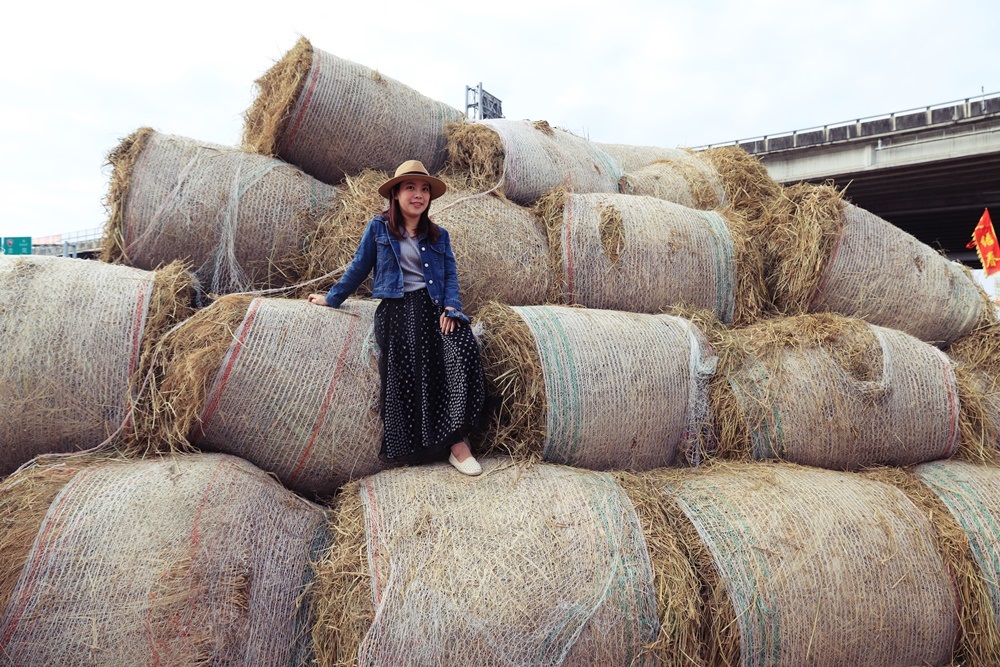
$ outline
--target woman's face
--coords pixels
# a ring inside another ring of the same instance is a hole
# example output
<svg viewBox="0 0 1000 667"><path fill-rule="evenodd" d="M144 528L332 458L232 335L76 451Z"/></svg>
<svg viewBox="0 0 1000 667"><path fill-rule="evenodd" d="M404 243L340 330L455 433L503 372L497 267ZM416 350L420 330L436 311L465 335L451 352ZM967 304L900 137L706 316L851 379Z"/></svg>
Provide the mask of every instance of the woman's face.
<svg viewBox="0 0 1000 667"><path fill-rule="evenodd" d="M411 222L419 219L420 215L426 210L429 205L431 196L430 185L424 181L415 179L409 179L401 182L396 196L405 219Z"/></svg>

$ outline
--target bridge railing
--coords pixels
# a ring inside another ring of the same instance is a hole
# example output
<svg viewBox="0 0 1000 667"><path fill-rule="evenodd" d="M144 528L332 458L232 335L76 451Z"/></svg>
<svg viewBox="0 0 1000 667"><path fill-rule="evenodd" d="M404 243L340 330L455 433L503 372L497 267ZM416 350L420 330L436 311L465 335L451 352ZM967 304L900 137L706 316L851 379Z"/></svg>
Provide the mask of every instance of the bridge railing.
<svg viewBox="0 0 1000 667"><path fill-rule="evenodd" d="M91 252L101 249L103 234L103 228L93 228L84 230L43 237L37 237L32 240L32 254L39 255L62 256L66 257L71 256L75 257L80 252Z"/></svg>
<svg viewBox="0 0 1000 667"><path fill-rule="evenodd" d="M1000 115L1000 93L985 95L887 114L873 116L776 134L703 145L693 149L700 150L735 145L753 154L758 154L873 137L899 132L952 124L964 120Z"/></svg>

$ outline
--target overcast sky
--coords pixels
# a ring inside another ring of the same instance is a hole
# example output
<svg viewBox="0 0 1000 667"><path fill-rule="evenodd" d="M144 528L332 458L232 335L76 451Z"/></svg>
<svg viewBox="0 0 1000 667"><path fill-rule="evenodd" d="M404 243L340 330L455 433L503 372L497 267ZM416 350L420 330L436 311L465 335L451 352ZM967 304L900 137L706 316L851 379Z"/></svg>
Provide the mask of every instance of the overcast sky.
<svg viewBox="0 0 1000 667"><path fill-rule="evenodd" d="M776 133L945 102L1000 91L1000 2L983 1L876 0L815 3L798 0L724 2L619 0L605 3L507 0L500 2L244 2L227 6L206 0L153 3L96 1L71 3L23 3L0 24L0 147L0 236L41 236L103 226L108 175L103 159L119 140L140 126L231 146L239 142L243 114L256 94L252 83L304 35L316 47L373 68L447 104L464 109L464 86L479 83L502 100L506 118L542 119L597 141L666 146L691 146Z"/></svg>

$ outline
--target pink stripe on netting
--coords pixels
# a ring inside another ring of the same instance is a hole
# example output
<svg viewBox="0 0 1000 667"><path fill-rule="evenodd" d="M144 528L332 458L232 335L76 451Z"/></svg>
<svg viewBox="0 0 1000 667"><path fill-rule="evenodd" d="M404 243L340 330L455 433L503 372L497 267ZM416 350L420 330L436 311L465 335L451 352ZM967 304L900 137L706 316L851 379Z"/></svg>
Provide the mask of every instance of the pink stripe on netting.
<svg viewBox="0 0 1000 667"><path fill-rule="evenodd" d="M806 311L810 311L815 301L822 292L832 273L832 269L834 261L838 254L844 234L844 222L842 213L840 221L840 227L838 237L833 250L825 268L824 274L811 297Z"/></svg>
<svg viewBox="0 0 1000 667"><path fill-rule="evenodd" d="M359 318L353 316L350 320L350 325L343 345L338 357L334 373L325 395L308 444L289 480L290 485L295 483L311 453L316 440L323 425L327 414L332 403L333 396L336 389L342 372L346 363L346 358L359 322Z"/></svg>
<svg viewBox="0 0 1000 667"><path fill-rule="evenodd" d="M140 287L137 299L135 315L132 330L132 347L128 372L129 377L135 372L138 365L140 354L140 347L144 326L148 312L148 304L151 299L151 295L154 281L153 277L150 277L140 283Z"/></svg>
<svg viewBox="0 0 1000 667"><path fill-rule="evenodd" d="M297 132L312 98L317 85L320 68L321 59L314 52L312 64L309 75L309 81L308 88L300 106L291 128L285 135L282 140L277 151L279 154L287 151L288 147L294 142Z"/></svg>
<svg viewBox="0 0 1000 667"><path fill-rule="evenodd" d="M80 472L72 478L60 492L57 503L49 509L31 552L31 559L27 565L27 575L23 571L19 582L25 582L21 587L20 594L17 601L8 605L8 609L12 609L8 628L0 639L0 655L6 655L6 647L17 628L38 584L39 574L53 529L59 517L71 494L66 491L72 483L91 475L96 471L92 468Z"/></svg>
<svg viewBox="0 0 1000 667"><path fill-rule="evenodd" d="M188 551L189 560L193 563L196 551L201 542L200 525L201 514L211 494L220 471L226 462L221 460L215 467L201 496L193 519ZM146 616L146 623L150 644L151 656L153 660L153 667L158 667L160 663L160 652L165 648L169 651L169 647L161 648L156 638L152 624L152 614L156 606L156 596L151 586L149 596L149 604ZM170 619L172 631L164 635L169 638L181 636L183 632L178 626L182 619L176 612ZM196 586L184 605L183 610L194 609L203 586ZM160 582L167 575L169 568L163 568L159 578ZM213 498L213 503L217 502L218 498Z"/></svg>
<svg viewBox="0 0 1000 667"><path fill-rule="evenodd" d="M151 302L155 281L155 276L151 276L140 282L139 292L137 296L135 316L133 321L131 338L132 342L132 347L127 375L131 379L137 369L141 355L141 343L148 315L148 309ZM132 409L127 407L125 418L119 429L124 429L126 439L132 435ZM133 395L133 399L137 399L138 395Z"/></svg>
<svg viewBox="0 0 1000 667"><path fill-rule="evenodd" d="M215 384L199 419L198 431L200 436L204 436L204 426L214 415L236 360L243 347L245 339L254 322L257 311L263 300L259 298L253 301L247 313L236 334L235 340L228 353L228 359L222 372Z"/></svg>

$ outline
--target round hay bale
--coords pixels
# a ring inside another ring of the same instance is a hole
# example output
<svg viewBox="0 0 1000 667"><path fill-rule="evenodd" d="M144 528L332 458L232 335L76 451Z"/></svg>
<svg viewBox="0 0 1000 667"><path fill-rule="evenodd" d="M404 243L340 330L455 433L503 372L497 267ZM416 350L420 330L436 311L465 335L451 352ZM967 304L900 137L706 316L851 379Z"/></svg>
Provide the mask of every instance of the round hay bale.
<svg viewBox="0 0 1000 667"><path fill-rule="evenodd" d="M704 658L709 665L813 665L817 667L948 665L958 633L957 594L946 566L936 548L932 529L920 511L896 488L854 475L784 464L771 465L756 463L651 473L675 502L670 522L674 522L704 586Z"/></svg>
<svg viewBox="0 0 1000 667"><path fill-rule="evenodd" d="M308 236L336 204L337 190L276 159L142 128L128 137L108 157L113 170L108 198L110 216L104 233L103 261L122 261L137 268L152 269L176 259L190 263L202 284L216 294L280 287L297 282L301 259L301 237Z"/></svg>
<svg viewBox="0 0 1000 667"><path fill-rule="evenodd" d="M596 146L609 155L615 162L621 171L627 174L633 172L653 163L664 160L675 160L683 157L688 154L685 150L677 148L667 148L648 146L639 146L623 144L613 144L594 142Z"/></svg>
<svg viewBox="0 0 1000 667"><path fill-rule="evenodd" d="M472 482L444 464L389 470L346 488L339 498L332 523L336 539L317 570L314 641L319 665L404 664L472 665L501 664L619 665L649 663L639 658L647 645L656 640L659 627L653 569L640 523L630 499L610 475L546 465L521 468L504 459L485 459L483 475Z"/></svg>
<svg viewBox="0 0 1000 667"><path fill-rule="evenodd" d="M997 585L998 569L995 553L998 539L996 523L1000 505L998 468L976 466L957 461L944 461L917 466L906 470L884 468L865 471L864 476L898 486L921 511L932 526L938 550L944 560L953 579L958 593L956 604L960 619L960 637L955 649L954 664L972 667L986 667L994 665L1000 652Z"/></svg>
<svg viewBox="0 0 1000 667"><path fill-rule="evenodd" d="M243 145L249 151L277 157L299 166L307 173L327 183L335 183L345 176L369 168L390 171L405 159L419 159L432 173L440 168L446 155L445 124L464 120L463 112L425 96L397 81L359 64L338 57L314 47L303 36L288 53L257 81L258 95L245 117Z"/></svg>
<svg viewBox="0 0 1000 667"><path fill-rule="evenodd" d="M654 313L676 306L707 310L725 323L750 323L760 316L765 293L761 255L746 236L746 223L735 211L699 211L653 197L603 193L574 194L558 187L539 202L537 209L547 226L553 263L561 280L563 301L598 308Z"/></svg>
<svg viewBox="0 0 1000 667"><path fill-rule="evenodd" d="M435 223L448 230L457 265L460 293L466 314L475 314L482 305L492 300L518 305L539 304L554 300L556 291L549 261L548 243L545 230L531 211L500 197L475 193L461 188L461 183L450 181L448 193L432 203L430 214ZM356 251L368 221L386 206L386 200L379 195L377 189L388 178L385 172L367 170L356 177L347 179L337 209L321 223L308 243L303 280L319 279L332 273L332 277L318 283L327 289L345 271ZM371 295L370 278L358 291L358 295Z"/></svg>
<svg viewBox="0 0 1000 667"><path fill-rule="evenodd" d="M960 446L960 404L955 372L949 359L941 351L904 333L829 314L772 319L730 333L719 347L720 369L713 383L712 410L721 454L741 458L778 458L806 465L851 470L878 464L905 465L951 456Z"/></svg>
<svg viewBox="0 0 1000 667"><path fill-rule="evenodd" d="M708 383L716 362L697 325L678 317L552 306L511 307L492 303L482 311L484 371L493 393L503 398L496 427L489 431L487 445L520 456L594 469L646 470L660 466L699 462L709 445Z"/></svg>
<svg viewBox="0 0 1000 667"><path fill-rule="evenodd" d="M293 495L260 470L234 457L210 455L88 465L68 478L53 499L40 525L33 516L23 519L38 529L20 576L0 621L0 652L11 665L57 665L220 664L273 665L306 664L311 654L309 606L300 604L312 575L310 563L329 543L325 511ZM8 495L23 494L30 485L17 484L21 473L4 482Z"/></svg>
<svg viewBox="0 0 1000 667"><path fill-rule="evenodd" d="M621 192L629 194L650 196L679 204L686 207L702 210L709 210L724 207L727 202L724 188L720 175L708 164L696 155L681 151L677 157L657 161L625 174L619 182Z"/></svg>
<svg viewBox="0 0 1000 667"><path fill-rule="evenodd" d="M192 278L178 262L154 272L84 260L32 256L0 258L0 347L4 352L4 362L0 367L0 475L6 475L38 454L89 449L104 443L133 451L156 445L132 438L131 425L138 411L144 411L149 393L149 371L155 348L164 332L192 312Z"/></svg>
<svg viewBox="0 0 1000 667"><path fill-rule="evenodd" d="M502 184L502 192L507 198L521 205L531 205L554 187L563 186L574 192L618 192L618 180L622 174L614 160L593 143L564 130L550 127L546 121L520 121L496 119L448 127L448 172L453 178L464 179L468 187L480 191L491 190Z"/></svg>
<svg viewBox="0 0 1000 667"><path fill-rule="evenodd" d="M274 474L291 489L317 497L329 497L348 479L369 474L383 467L378 458L382 429L378 413L379 383L373 325L376 302L349 300L339 309L317 307L301 300L226 297L188 321L167 338L159 404L178 406L173 423L163 423L164 437L182 443L185 437L201 448L237 455Z"/></svg>
<svg viewBox="0 0 1000 667"><path fill-rule="evenodd" d="M930 343L947 343L970 332L988 319L996 321L986 295L963 266L949 260L904 231L865 210L845 202L833 187L801 185L786 189L786 197L771 215L766 241L774 268L771 286L776 308L787 315L807 312L834 312L867 320L871 323L904 331Z"/></svg>

